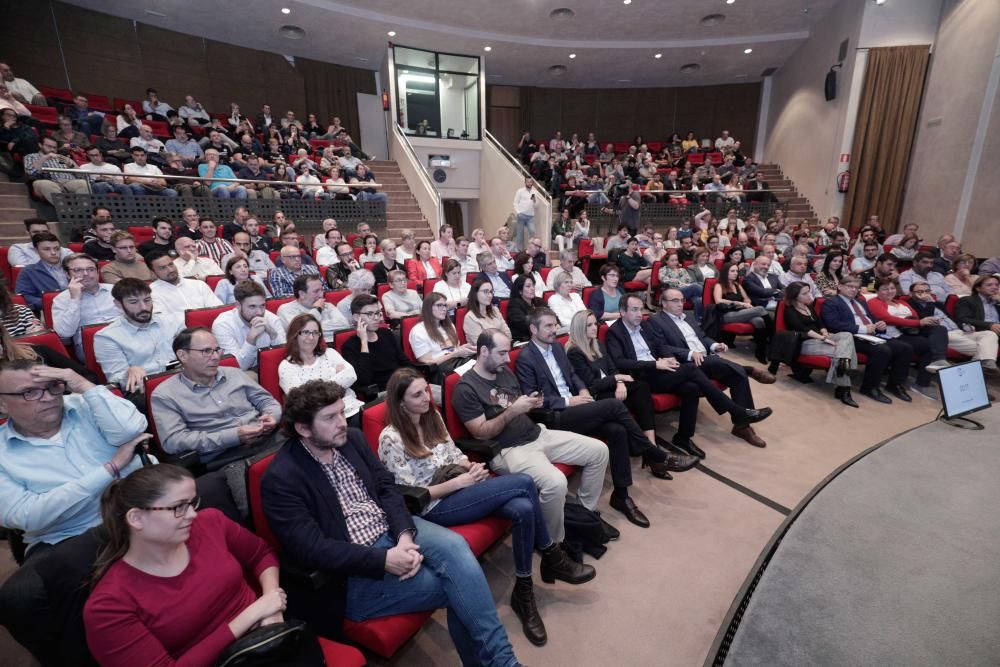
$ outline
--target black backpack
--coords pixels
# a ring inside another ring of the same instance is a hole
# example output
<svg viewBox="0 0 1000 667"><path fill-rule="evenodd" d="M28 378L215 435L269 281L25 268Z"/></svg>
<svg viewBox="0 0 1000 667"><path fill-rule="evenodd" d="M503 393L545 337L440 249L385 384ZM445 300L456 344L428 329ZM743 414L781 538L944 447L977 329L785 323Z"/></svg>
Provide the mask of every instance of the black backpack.
<svg viewBox="0 0 1000 667"><path fill-rule="evenodd" d="M577 503L566 502L564 512L564 520L565 536L563 546L569 556L578 562L582 562L584 552L598 560L607 550L606 544L610 541L618 539L620 535L619 531L602 520L599 514Z"/></svg>

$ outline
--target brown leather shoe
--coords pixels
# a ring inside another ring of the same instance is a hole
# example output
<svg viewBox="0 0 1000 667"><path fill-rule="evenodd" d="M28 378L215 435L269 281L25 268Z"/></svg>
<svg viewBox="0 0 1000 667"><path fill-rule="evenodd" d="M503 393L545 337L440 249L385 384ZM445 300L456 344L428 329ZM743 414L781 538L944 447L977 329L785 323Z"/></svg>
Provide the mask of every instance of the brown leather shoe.
<svg viewBox="0 0 1000 667"><path fill-rule="evenodd" d="M751 378L761 384L772 384L776 382L776 377L772 374L764 369L756 367L748 367L749 371L748 373Z"/></svg>
<svg viewBox="0 0 1000 667"><path fill-rule="evenodd" d="M751 426L747 425L738 425L733 427L731 433L737 437L742 439L754 447L762 448L766 447L766 442L757 435Z"/></svg>

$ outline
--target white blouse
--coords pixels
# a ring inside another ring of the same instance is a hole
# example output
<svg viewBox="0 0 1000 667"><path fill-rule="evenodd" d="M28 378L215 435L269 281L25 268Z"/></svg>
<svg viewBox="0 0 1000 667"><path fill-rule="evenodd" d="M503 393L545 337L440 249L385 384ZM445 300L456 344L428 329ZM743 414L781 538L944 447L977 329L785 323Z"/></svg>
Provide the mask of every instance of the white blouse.
<svg viewBox="0 0 1000 667"><path fill-rule="evenodd" d="M562 296L558 293L553 294L548 300L548 305L556 314L562 327L568 327L576 313L586 309L586 308L579 293L571 292L568 298Z"/></svg>
<svg viewBox="0 0 1000 667"><path fill-rule="evenodd" d="M400 434L394 426L389 425L384 428L379 437L378 455L386 469L394 476L397 483L410 486L429 487L435 471L442 466L452 464L463 464L468 462L467 457L458 449L450 438L434 446L430 451L430 456L423 458L413 458L407 454ZM432 499L423 513L430 511L441 499Z"/></svg>
<svg viewBox="0 0 1000 667"><path fill-rule="evenodd" d="M448 301L454 301L467 300L471 286L468 282L463 280L456 289L452 287L445 280L441 280L434 284L433 292L444 295Z"/></svg>
<svg viewBox="0 0 1000 667"><path fill-rule="evenodd" d="M325 353L308 366L293 363L286 359L281 362L278 369L280 387L286 394L296 387L312 380L321 380L333 382L345 389L345 416L350 417L357 413L363 405L351 387L357 380L357 375L353 367L335 350L331 347L327 347Z"/></svg>
<svg viewBox="0 0 1000 667"><path fill-rule="evenodd" d="M423 322L418 322L411 330L409 336L410 344L415 358L419 359L429 354L431 359L436 359L447 353L454 352L456 348L455 344L444 348L430 337Z"/></svg>

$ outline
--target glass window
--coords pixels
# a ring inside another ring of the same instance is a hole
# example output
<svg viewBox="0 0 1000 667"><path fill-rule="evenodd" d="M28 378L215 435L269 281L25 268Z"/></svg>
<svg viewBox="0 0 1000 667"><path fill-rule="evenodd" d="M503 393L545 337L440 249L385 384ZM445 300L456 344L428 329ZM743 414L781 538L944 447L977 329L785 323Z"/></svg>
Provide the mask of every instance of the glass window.
<svg viewBox="0 0 1000 667"><path fill-rule="evenodd" d="M394 47L394 59L397 81L397 103L398 123L408 135L475 140L480 140L480 63L477 57L442 54L404 47Z"/></svg>

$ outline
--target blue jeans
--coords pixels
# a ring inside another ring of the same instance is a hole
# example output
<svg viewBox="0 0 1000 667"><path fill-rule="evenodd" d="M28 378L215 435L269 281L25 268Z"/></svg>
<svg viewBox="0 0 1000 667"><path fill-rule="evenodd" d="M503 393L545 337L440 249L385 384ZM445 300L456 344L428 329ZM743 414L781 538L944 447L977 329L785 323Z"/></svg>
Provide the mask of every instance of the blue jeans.
<svg viewBox="0 0 1000 667"><path fill-rule="evenodd" d="M130 187L132 194L138 196L152 195L168 197L178 197L178 193L176 190L169 188L165 188L161 190L149 190L139 183L131 183Z"/></svg>
<svg viewBox="0 0 1000 667"><path fill-rule="evenodd" d="M702 318L703 308L703 286L697 283L692 283L679 289L683 296L692 303L696 318L700 322Z"/></svg>
<svg viewBox="0 0 1000 667"><path fill-rule="evenodd" d="M228 198L247 199L247 189L241 185L231 190L227 187L219 187L211 190L213 196L217 198Z"/></svg>
<svg viewBox="0 0 1000 667"><path fill-rule="evenodd" d="M382 192L369 193L361 191L357 195L357 199L363 201L379 201L385 203L387 203L388 198L386 194Z"/></svg>
<svg viewBox="0 0 1000 667"><path fill-rule="evenodd" d="M113 183L106 181L91 182L91 189L94 194L107 194L113 192L120 194L128 194L132 192L131 188L127 185L123 184Z"/></svg>
<svg viewBox="0 0 1000 667"><path fill-rule="evenodd" d="M529 240L535 235L534 220L534 215L520 214L516 214L516 220L514 234L514 241L522 248L527 248ZM522 231L526 233L526 237L522 239Z"/></svg>
<svg viewBox="0 0 1000 667"><path fill-rule="evenodd" d="M488 516L496 516L511 520L513 524L512 537L516 576L530 577L532 572L532 553L535 548L540 550L552 545L552 540L548 533L540 507L536 487L531 477L524 474L512 474L487 479L470 487L463 488L440 500L423 518L444 526L453 526L473 522Z"/></svg>
<svg viewBox="0 0 1000 667"><path fill-rule="evenodd" d="M418 531L416 540L425 559L416 575L403 581L397 576L387 573L380 579L349 577L347 585L345 616L356 621L396 614L447 608L449 632L463 665L507 667L518 664L504 627L501 623L482 569L463 538L455 532L415 516L414 522ZM396 539L384 534L372 548L390 549L395 545Z"/></svg>

